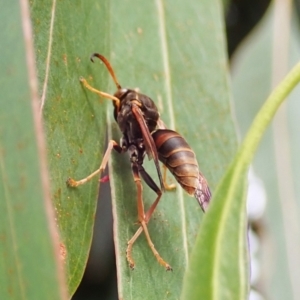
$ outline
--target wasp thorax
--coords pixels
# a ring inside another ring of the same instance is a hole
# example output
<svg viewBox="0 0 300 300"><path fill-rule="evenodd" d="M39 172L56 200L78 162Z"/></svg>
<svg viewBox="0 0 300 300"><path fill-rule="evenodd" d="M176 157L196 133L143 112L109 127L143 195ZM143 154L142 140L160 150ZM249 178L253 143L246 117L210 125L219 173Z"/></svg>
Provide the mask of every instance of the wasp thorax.
<svg viewBox="0 0 300 300"><path fill-rule="evenodd" d="M121 99L124 94L128 92L128 89L124 88L120 88L122 89L118 89L116 93L114 95L116 98Z"/></svg>

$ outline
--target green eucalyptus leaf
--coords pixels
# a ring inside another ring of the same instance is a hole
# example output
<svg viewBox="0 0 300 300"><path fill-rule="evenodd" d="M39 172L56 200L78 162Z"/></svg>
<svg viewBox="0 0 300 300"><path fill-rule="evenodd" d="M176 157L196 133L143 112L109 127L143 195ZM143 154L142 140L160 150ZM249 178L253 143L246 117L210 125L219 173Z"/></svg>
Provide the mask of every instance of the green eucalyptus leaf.
<svg viewBox="0 0 300 300"><path fill-rule="evenodd" d="M280 105L291 91L300 81L300 63L298 63L290 72L287 76L272 93L263 106L257 115L245 138L245 139L231 166L223 178L213 197L211 206L207 214L202 223L202 227L197 239L196 246L193 252L183 292L183 299L199 299L200 296L206 299L247 299L249 290L249 267L247 261L246 216L245 199L242 187L244 186L249 166L264 132L274 116ZM198 282L196 287L195 283L199 278L199 274L201 279L206 276L206 280Z"/></svg>
<svg viewBox="0 0 300 300"><path fill-rule="evenodd" d="M137 88L154 100L167 127L174 129L183 135L197 155L200 168L207 178L213 191L233 155L236 145L235 133L230 113L226 62L221 10L218 1L203 1L199 4L192 1L153 1L139 5L137 0L113 5L112 29L113 33L111 60L121 85L125 87ZM115 240L117 259L119 296L124 298L143 299L143 295L148 299L178 299L181 293L183 277L188 264L190 253L201 224L202 212L195 199L190 197L178 186L176 192L165 192L148 226L153 243L160 254L173 268L173 272L165 272L155 259L143 235L134 244L132 255L136 265L134 272L129 269L125 254L127 243L137 229L136 189L130 173L130 166L127 158L114 153L110 171L110 178L113 194ZM144 191L145 210L155 201L155 193L145 186ZM130 15L130 22L124 22L121 28L118 22L121 13L127 8L136 12ZM117 140L120 136L113 120L110 136ZM146 161L145 165L157 183L157 176L152 164ZM168 181L173 182L176 180L169 175ZM110 108L108 117L112 120Z"/></svg>
<svg viewBox="0 0 300 300"><path fill-rule="evenodd" d="M253 161L253 169L263 184L265 192L265 203L261 206L265 209L255 216L254 227L258 229L259 247L254 258L254 264L258 266L258 276L253 276L253 284L261 294L270 299L298 299L300 295L300 287L297 280L300 276L299 266L300 262L296 249L300 248L300 224L298 198L300 191L299 181L300 177L299 159L300 141L298 133L299 121L298 113L300 108L299 96L300 91L299 87L293 91L276 116L275 121L264 136ZM248 38L242 43L234 56L232 69L233 79L233 90L235 101L235 109L241 136L244 136L252 121L264 101L277 80L285 75L292 66L300 60L299 43L299 25L294 11L289 11L289 3L283 9L277 1L268 10L263 19ZM289 12L283 17L282 11ZM257 200L253 199L255 204L261 201ZM277 42L273 42L276 36ZM253 274L257 273L254 269Z"/></svg>
<svg viewBox="0 0 300 300"><path fill-rule="evenodd" d="M0 87L0 218L0 293L2 299L68 299L63 278L62 261L59 252L58 234L55 229L54 211L50 199L43 131L38 106L37 88L32 35L30 24L29 9L27 1L11 1L2 6L0 13L1 34Z"/></svg>
<svg viewBox="0 0 300 300"><path fill-rule="evenodd" d="M105 106L100 104L99 97L86 91L79 82L80 76L84 76L95 85L107 83L107 72L89 61L90 54L98 49L107 54L108 44L107 18L108 8L105 1L98 2L90 1L35 1L31 3L32 18L34 29L41 98L46 131L48 146L48 155L51 183L51 192L55 207L58 225L61 232L62 242L66 248L66 266L68 285L70 294L74 293L81 280L87 260L91 242L99 183L96 180L77 189L68 188L65 183L69 176L78 179L88 175L100 165L102 151L105 140L106 123L104 115Z"/></svg>

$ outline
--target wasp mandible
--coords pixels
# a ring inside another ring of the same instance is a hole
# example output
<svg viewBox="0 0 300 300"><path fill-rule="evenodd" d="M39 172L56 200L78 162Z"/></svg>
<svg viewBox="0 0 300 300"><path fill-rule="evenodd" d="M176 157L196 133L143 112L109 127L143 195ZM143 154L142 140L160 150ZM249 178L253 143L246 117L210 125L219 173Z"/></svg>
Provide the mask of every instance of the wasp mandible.
<svg viewBox="0 0 300 300"><path fill-rule="evenodd" d="M104 63L112 78L118 90L112 95L96 89L89 85L85 78L80 78L80 80L85 87L95 93L101 96L112 100L114 108L114 117L122 133L120 144L113 140L109 141L107 149L99 168L94 172L88 176L78 181L71 178L67 179L67 184L71 187L76 187L85 183L103 171L106 167L108 160L113 149L120 153L128 152L129 154L133 177L137 190L137 199L138 221L140 226L135 234L128 242L127 246L126 257L130 267L134 269L135 264L131 254L133 244L144 230L148 244L159 263L168 270L172 270L171 266L163 259L155 248L151 240L147 225L161 197L164 190L173 187L168 187L166 183L166 169L167 167L185 191L190 195L195 197L205 213L211 197L211 193L207 181L199 169L195 154L191 148L181 135L174 131L166 128L159 116L158 110L154 102L149 97L134 90L121 87L109 62L102 54L94 53L90 58L93 63L93 58L97 57ZM157 195L156 199L145 213L143 201L141 177ZM149 159L153 159L157 172L160 184L160 188L143 167L144 158L147 153ZM162 175L159 164L160 160L164 166L164 174Z"/></svg>

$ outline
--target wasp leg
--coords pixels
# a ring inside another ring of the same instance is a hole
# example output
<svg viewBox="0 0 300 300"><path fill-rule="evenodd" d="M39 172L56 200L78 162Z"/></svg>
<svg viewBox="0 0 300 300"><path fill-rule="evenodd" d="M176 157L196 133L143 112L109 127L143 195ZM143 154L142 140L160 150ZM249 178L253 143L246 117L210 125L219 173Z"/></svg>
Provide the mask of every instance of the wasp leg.
<svg viewBox="0 0 300 300"><path fill-rule="evenodd" d="M143 231L143 227L141 225L132 238L127 242L126 257L130 267L133 270L135 266L135 263L132 257L132 253L131 255L133 245L139 236Z"/></svg>
<svg viewBox="0 0 300 300"><path fill-rule="evenodd" d="M122 152L122 148L113 140L110 140L108 144L108 146L102 161L100 165L99 169L98 169L86 177L82 179L77 181L71 178L68 178L67 182L66 182L68 186L72 187L76 187L80 185L84 184L100 173L104 170L105 170L108 160L112 150L113 149L119 152L120 153Z"/></svg>
<svg viewBox="0 0 300 300"><path fill-rule="evenodd" d="M172 183L173 184L168 184L167 181L167 168L164 164L163 167L163 181L165 189L166 190L170 191L176 189L176 184Z"/></svg>
<svg viewBox="0 0 300 300"><path fill-rule="evenodd" d="M80 76L80 81L84 86L84 87L97 94L103 97L110 99L114 101L119 108L120 105L120 100L116 97L107 93L104 92L96 89L89 85L85 78L81 77Z"/></svg>
<svg viewBox="0 0 300 300"><path fill-rule="evenodd" d="M138 219L141 225L137 231L132 238L128 241L126 255L129 265L133 269L135 264L131 254L133 244L137 239L143 230L145 233L148 244L152 251L158 262L168 270L172 270L171 266L163 259L155 248L148 231L147 224L161 197L162 193L153 180L141 165L133 165L132 168L134 180L136 184L137 188L138 213ZM148 211L144 214L144 206L142 198L142 188L141 179L139 175L139 172L149 187L155 191L158 195L156 199Z"/></svg>
<svg viewBox="0 0 300 300"><path fill-rule="evenodd" d="M145 214L145 218L146 224L148 223L152 215L152 214L156 208L157 205L162 195L162 192L151 177L145 170L142 166L139 166L139 172L141 175L146 184L157 194L157 198L156 199L149 209Z"/></svg>

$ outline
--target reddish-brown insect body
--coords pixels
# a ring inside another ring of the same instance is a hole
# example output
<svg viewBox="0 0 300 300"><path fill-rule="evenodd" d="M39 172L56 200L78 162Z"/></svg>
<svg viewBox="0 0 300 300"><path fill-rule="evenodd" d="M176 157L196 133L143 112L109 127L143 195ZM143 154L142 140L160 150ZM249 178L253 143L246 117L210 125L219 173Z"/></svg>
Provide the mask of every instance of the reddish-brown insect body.
<svg viewBox="0 0 300 300"><path fill-rule="evenodd" d="M196 197L203 211L205 211L209 202L211 195L207 182L203 175L200 173L195 154L183 137L173 130L165 129L163 130L158 130L152 133L152 137L154 140L157 150L159 159L170 171L184 190L190 195ZM200 190L202 191L201 196L197 194Z"/></svg>
<svg viewBox="0 0 300 300"><path fill-rule="evenodd" d="M131 89L123 89L118 82L111 66L106 58L100 54L94 53L91 58L96 57L100 59L105 64L117 87L117 92L113 95L97 90L90 86L85 79L80 79L85 87L94 92L113 101L114 109L114 117L123 135L119 144L112 140L108 143L108 148L104 156L100 168L85 178L79 181L69 178L67 182L69 186L74 187L83 184L104 170L107 164L110 154L113 149L120 153L128 152L131 164L132 173L137 189L137 198L138 220L140 224L139 228L132 238L128 241L127 252L127 260L132 269L135 264L131 255L132 246L140 234L144 231L148 243L158 262L168 270L172 269L170 265L159 255L152 242L148 230L147 225L161 197L166 185L160 169L159 160L167 167L174 176L177 181L189 195L194 195L198 201L203 211L205 211L209 203L211 195L206 179L199 170L195 154L183 137L178 133L172 130L166 129L159 117L159 113L155 104L150 97L137 92ZM142 192L141 178L157 195L156 199L147 211L144 211ZM160 188L143 167L143 162L146 153L154 161L160 183Z"/></svg>

